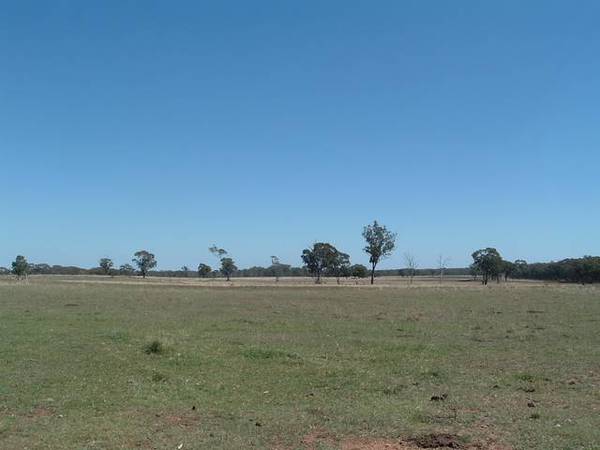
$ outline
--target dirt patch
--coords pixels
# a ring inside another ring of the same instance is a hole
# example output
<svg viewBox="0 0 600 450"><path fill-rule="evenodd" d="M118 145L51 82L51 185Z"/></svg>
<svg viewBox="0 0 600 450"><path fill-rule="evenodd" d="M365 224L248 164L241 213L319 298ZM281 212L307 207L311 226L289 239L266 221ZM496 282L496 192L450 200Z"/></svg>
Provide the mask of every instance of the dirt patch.
<svg viewBox="0 0 600 450"><path fill-rule="evenodd" d="M27 417L32 419L44 417L49 417L54 415L54 411L52 409L45 407L41 406L37 406L39 407L36 407L27 414Z"/></svg>
<svg viewBox="0 0 600 450"><path fill-rule="evenodd" d="M334 448L342 450L416 450L419 448L409 443L397 440L378 438L354 438L356 437L338 439L324 429L315 429L304 437L301 442L304 448L308 450L316 450L325 446L330 448Z"/></svg>
<svg viewBox="0 0 600 450"><path fill-rule="evenodd" d="M468 444L464 444L462 439L458 435L446 433L433 433L409 439L396 439L361 437L349 437L337 438L326 430L321 428L312 431L303 438L301 442L304 449L309 450L316 450L324 446L342 450L409 450L432 449L451 449L474 450L512 450L512 447L502 445L497 443L495 437L480 441L472 442Z"/></svg>
<svg viewBox="0 0 600 450"><path fill-rule="evenodd" d="M339 448L342 450L415 450L419 448L411 444L398 441L382 439L373 439L357 438L355 439L347 439L342 441Z"/></svg>
<svg viewBox="0 0 600 450"><path fill-rule="evenodd" d="M158 420L155 425L158 429L162 429L166 427L174 427L187 428L197 426L201 419L199 415L195 412L191 412L162 414L158 413L154 415Z"/></svg>
<svg viewBox="0 0 600 450"><path fill-rule="evenodd" d="M189 427L194 426L198 423L200 419L196 416L188 415L164 415L164 421L168 424L172 426L178 426L186 428Z"/></svg>
<svg viewBox="0 0 600 450"><path fill-rule="evenodd" d="M439 434L433 433L426 435L417 437L410 440L412 442L419 448L444 448L459 449L463 447L458 436L451 434L447 434L443 433Z"/></svg>
<svg viewBox="0 0 600 450"><path fill-rule="evenodd" d="M329 432L322 428L318 428L311 431L310 433L303 437L301 442L305 448L310 449L315 449L322 445L326 445L331 446L335 444L336 440Z"/></svg>

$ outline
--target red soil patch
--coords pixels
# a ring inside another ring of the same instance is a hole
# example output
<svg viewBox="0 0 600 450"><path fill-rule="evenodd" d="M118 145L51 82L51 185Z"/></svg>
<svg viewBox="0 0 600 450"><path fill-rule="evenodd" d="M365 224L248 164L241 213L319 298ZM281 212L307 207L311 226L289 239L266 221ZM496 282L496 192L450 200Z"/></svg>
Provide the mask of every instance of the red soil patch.
<svg viewBox="0 0 600 450"><path fill-rule="evenodd" d="M343 450L415 450L419 448L411 444L405 443L398 441L384 439L370 438L357 438L353 439L344 439L340 444L340 449Z"/></svg>
<svg viewBox="0 0 600 450"><path fill-rule="evenodd" d="M45 417L49 417L54 415L54 411L48 408L41 406L37 406L39 407L36 407L31 411L27 414L27 417L32 419L36 418Z"/></svg>
<svg viewBox="0 0 600 450"><path fill-rule="evenodd" d="M316 450L323 445L342 450L409 450L432 449L489 450L512 450L512 447L502 445L497 443L494 436L488 439L467 444L463 444L460 438L456 435L445 433L430 434L409 439L361 438L355 437L335 438L332 434L323 429L315 429L304 437L301 442L306 450Z"/></svg>
<svg viewBox="0 0 600 450"><path fill-rule="evenodd" d="M411 441L419 448L429 448L427 449L446 448L457 449L462 448L459 438L455 435L443 433L438 434L432 434L426 435L411 439Z"/></svg>

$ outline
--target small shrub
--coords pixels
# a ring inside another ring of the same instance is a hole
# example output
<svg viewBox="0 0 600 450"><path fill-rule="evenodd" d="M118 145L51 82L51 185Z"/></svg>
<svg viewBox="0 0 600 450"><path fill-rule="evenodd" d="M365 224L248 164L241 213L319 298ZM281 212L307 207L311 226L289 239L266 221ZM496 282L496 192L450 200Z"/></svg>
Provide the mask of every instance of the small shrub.
<svg viewBox="0 0 600 450"><path fill-rule="evenodd" d="M535 378L533 375L526 373L519 373L521 374L516 374L515 377L518 380L531 383L532 382L536 379Z"/></svg>
<svg viewBox="0 0 600 450"><path fill-rule="evenodd" d="M147 354L159 354L163 352L163 347L162 343L158 340L153 340L145 345L144 348L144 352Z"/></svg>
<svg viewBox="0 0 600 450"><path fill-rule="evenodd" d="M281 352L276 351L272 350L254 348L252 349L247 349L242 352L243 356L249 359L272 359L281 356Z"/></svg>
<svg viewBox="0 0 600 450"><path fill-rule="evenodd" d="M273 349L249 348L242 351L243 356L249 359L286 359L297 360L302 358L297 353L287 352L281 350Z"/></svg>

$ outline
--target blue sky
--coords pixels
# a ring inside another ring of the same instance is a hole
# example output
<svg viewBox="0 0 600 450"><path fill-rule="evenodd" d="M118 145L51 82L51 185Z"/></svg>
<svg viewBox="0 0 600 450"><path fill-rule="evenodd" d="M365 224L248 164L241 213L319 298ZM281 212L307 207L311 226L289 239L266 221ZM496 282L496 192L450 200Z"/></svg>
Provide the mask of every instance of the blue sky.
<svg viewBox="0 0 600 450"><path fill-rule="evenodd" d="M161 268L196 267L199 262L214 263L206 249L213 243L228 249L240 266L267 265L272 254L299 266L301 250L316 241L328 241L350 254L354 262L363 262L361 227L376 218L398 233L398 250L381 267L401 267L404 252L415 254L421 267L432 266L440 252L451 258L450 266L467 266L473 249L495 245L507 259L546 260L600 253L600 26L600 1L582 1L310 1L140 2L120 1L3 2L0 17L0 176L4 194L0 203L0 265L7 266L17 253L26 255L30 261L91 266L106 255L122 265L139 248L155 252Z"/></svg>

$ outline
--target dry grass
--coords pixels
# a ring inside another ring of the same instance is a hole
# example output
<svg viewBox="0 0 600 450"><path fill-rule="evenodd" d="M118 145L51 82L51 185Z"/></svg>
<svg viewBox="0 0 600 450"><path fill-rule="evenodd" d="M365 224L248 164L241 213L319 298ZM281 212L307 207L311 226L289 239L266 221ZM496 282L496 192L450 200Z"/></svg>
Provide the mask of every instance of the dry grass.
<svg viewBox="0 0 600 450"><path fill-rule="evenodd" d="M238 286L234 289L212 288L208 281L153 279L147 281L92 278L33 277L28 283L0 281L0 448L105 449L157 448L208 449L405 448L447 438L463 448L495 449L594 449L600 441L600 291L595 287L514 283L486 287L458 281L453 285L428 287L423 279L409 289L400 281L393 287L338 288L330 286ZM162 352L144 352L146 343L159 340Z"/></svg>

